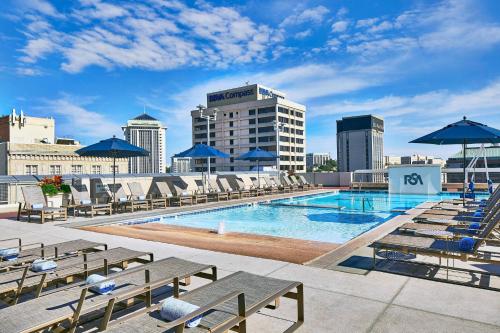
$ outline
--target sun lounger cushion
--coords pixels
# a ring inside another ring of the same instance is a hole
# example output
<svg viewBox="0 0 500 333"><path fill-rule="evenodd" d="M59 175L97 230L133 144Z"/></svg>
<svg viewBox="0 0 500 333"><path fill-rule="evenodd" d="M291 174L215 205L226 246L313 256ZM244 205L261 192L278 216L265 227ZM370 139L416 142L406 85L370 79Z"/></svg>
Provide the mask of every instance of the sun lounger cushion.
<svg viewBox="0 0 500 333"><path fill-rule="evenodd" d="M3 260L8 260L8 261L17 259L17 258L19 254L19 249L17 248L2 248L4 249L0 249L0 256L2 259Z"/></svg>
<svg viewBox="0 0 500 333"><path fill-rule="evenodd" d="M138 195L138 200L145 200L145 196L144 195L140 195L139 197Z"/></svg>
<svg viewBox="0 0 500 333"><path fill-rule="evenodd" d="M35 272L43 272L53 270L57 268L57 264L55 261L42 259L37 259L32 263L31 267L31 270Z"/></svg>
<svg viewBox="0 0 500 333"><path fill-rule="evenodd" d="M32 209L41 209L45 206L44 205L43 203L38 203L40 204L32 204Z"/></svg>
<svg viewBox="0 0 500 333"><path fill-rule="evenodd" d="M481 224L476 222L472 223L471 223L468 228L469 233L473 234L477 233L481 226Z"/></svg>
<svg viewBox="0 0 500 333"><path fill-rule="evenodd" d="M199 309L199 307L193 304L171 297L164 301L160 310L160 314L162 318L168 321L173 321L183 317ZM186 322L185 326L189 328L193 328L199 325L203 316L200 315Z"/></svg>
<svg viewBox="0 0 500 333"><path fill-rule="evenodd" d="M126 198L121 197L123 198L119 198L119 202L126 202L129 200Z"/></svg>
<svg viewBox="0 0 500 333"><path fill-rule="evenodd" d="M107 278L103 276L96 274L91 274L86 280L86 284L93 285L89 289L94 292L103 295L108 294L112 291L113 291L116 285L115 281L113 280L107 280Z"/></svg>
<svg viewBox="0 0 500 333"><path fill-rule="evenodd" d="M182 191L181 195L184 196L189 196L189 193L186 191Z"/></svg>
<svg viewBox="0 0 500 333"><path fill-rule="evenodd" d="M475 241L473 238L469 237L463 237L459 242L459 249L462 251L467 252L472 250L474 246L475 242Z"/></svg>
<svg viewBox="0 0 500 333"><path fill-rule="evenodd" d="M82 200L81 199L80 204L85 205L90 205L92 203L90 199L89 201L88 199L86 200Z"/></svg>

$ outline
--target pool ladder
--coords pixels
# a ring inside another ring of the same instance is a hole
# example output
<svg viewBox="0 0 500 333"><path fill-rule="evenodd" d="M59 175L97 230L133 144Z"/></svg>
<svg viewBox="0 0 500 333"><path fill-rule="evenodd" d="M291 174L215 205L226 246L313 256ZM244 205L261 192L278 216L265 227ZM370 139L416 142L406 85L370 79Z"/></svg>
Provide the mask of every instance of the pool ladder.
<svg viewBox="0 0 500 333"><path fill-rule="evenodd" d="M365 212L366 210L366 206L371 206L372 211L374 208L373 203L370 204L370 200L367 199L369 198L363 197L362 198L362 211ZM365 203L366 201L366 205Z"/></svg>

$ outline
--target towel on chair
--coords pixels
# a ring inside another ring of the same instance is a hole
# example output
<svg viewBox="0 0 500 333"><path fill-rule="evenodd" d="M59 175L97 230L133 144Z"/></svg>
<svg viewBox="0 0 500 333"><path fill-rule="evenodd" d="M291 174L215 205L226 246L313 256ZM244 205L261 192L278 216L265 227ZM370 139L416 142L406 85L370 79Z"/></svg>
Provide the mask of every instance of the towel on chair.
<svg viewBox="0 0 500 333"><path fill-rule="evenodd" d="M199 309L199 307L193 304L171 297L164 301L160 310L160 314L162 318L169 321L173 321L183 317ZM198 326L200 323L202 318L202 314L196 317L187 321L185 324L186 327L191 328Z"/></svg>
<svg viewBox="0 0 500 333"><path fill-rule="evenodd" d="M43 272L53 270L57 268L57 264L55 261L42 259L37 259L35 260L34 260L31 266L31 270L35 272Z"/></svg>
<svg viewBox="0 0 500 333"><path fill-rule="evenodd" d="M93 202L91 200L85 199L86 200L82 200L81 199L80 204L85 205L89 205Z"/></svg>
<svg viewBox="0 0 500 333"><path fill-rule="evenodd" d="M138 195L138 200L142 200L140 201L145 200L146 197L144 195L140 195L139 197Z"/></svg>
<svg viewBox="0 0 500 333"><path fill-rule="evenodd" d="M32 209L43 209L44 205L43 203L40 203L36 204L32 204Z"/></svg>
<svg viewBox="0 0 500 333"><path fill-rule="evenodd" d="M108 294L112 291L113 291L116 285L114 280L107 280L107 278L103 276L96 274L91 274L86 280L86 284L96 284L89 288L92 291L103 295Z"/></svg>
<svg viewBox="0 0 500 333"><path fill-rule="evenodd" d="M0 258L1 256L2 260L6 260L9 261L17 259L17 258L19 254L19 249L17 248L4 248L0 249Z"/></svg>

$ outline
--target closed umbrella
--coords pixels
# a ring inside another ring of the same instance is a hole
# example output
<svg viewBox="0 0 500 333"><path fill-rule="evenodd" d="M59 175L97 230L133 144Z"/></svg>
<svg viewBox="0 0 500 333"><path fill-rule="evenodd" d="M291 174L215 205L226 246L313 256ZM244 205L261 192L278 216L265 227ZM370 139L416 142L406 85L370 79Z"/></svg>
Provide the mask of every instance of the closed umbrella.
<svg viewBox="0 0 500 333"><path fill-rule="evenodd" d="M260 188L260 165L259 165L261 161L273 161L277 159L278 157L277 155L271 152L266 151L259 148L256 148L256 149L248 151L248 152L243 154L236 158L236 159L241 160L256 161L257 163L258 179L258 184Z"/></svg>
<svg viewBox="0 0 500 333"><path fill-rule="evenodd" d="M469 120L468 121L464 115L463 120L447 125L441 129L409 142L412 143L420 143L441 145L460 144L463 146L463 171L464 175L463 194L463 203L465 206L465 194L467 179L465 179L466 175L466 154L467 144L496 143L500 143L500 130L488 126L480 123Z"/></svg>
<svg viewBox="0 0 500 333"><path fill-rule="evenodd" d="M100 142L87 146L76 151L77 155L83 156L100 157L113 158L113 203L115 202L116 182L115 184L116 172L116 158L128 158L133 157L148 156L149 152L146 150L137 146L133 145L122 139L118 139L114 135L113 138L102 140Z"/></svg>
<svg viewBox="0 0 500 333"><path fill-rule="evenodd" d="M210 158L214 157L223 158L227 158L231 156L227 154L214 148L204 144L196 144L188 149L173 156L175 157L179 157L202 158ZM208 178L210 178L210 170L208 170Z"/></svg>

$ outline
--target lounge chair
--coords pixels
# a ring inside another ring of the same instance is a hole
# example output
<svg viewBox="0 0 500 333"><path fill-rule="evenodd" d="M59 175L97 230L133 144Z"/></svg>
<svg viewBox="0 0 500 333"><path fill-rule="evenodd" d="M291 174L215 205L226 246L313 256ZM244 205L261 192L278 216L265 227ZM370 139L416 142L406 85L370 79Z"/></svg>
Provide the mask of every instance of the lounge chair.
<svg viewBox="0 0 500 333"><path fill-rule="evenodd" d="M217 181L213 179L208 180L209 186L209 190L208 194L207 194L209 198L213 198L218 202L221 200L229 200L229 193L225 192L222 191L217 183Z"/></svg>
<svg viewBox="0 0 500 333"><path fill-rule="evenodd" d="M299 187L296 183L292 182L288 176L284 175L282 178L283 182L293 190L291 191L303 190L303 188Z"/></svg>
<svg viewBox="0 0 500 333"><path fill-rule="evenodd" d="M288 177L292 183L293 184L294 184L300 189L304 191L310 189L310 186L306 184L304 184L298 180L298 179L295 175L291 175Z"/></svg>
<svg viewBox="0 0 500 333"><path fill-rule="evenodd" d="M90 195L86 188L82 187L79 191L74 186L70 186L72 197L72 203L74 214L78 211L82 210L85 214L90 213L91 217L100 212L111 215L112 213L112 203L102 203L104 204L92 203Z"/></svg>
<svg viewBox="0 0 500 333"><path fill-rule="evenodd" d="M285 185L280 181L279 177L273 177L275 176L269 178L275 183L279 190L285 193L290 192L292 191L290 186L286 185Z"/></svg>
<svg viewBox="0 0 500 333"><path fill-rule="evenodd" d="M321 184L312 184L308 182L304 176L305 175L297 175L298 178L301 183L307 185L311 188L315 188L320 189L318 188L323 188L323 185Z"/></svg>
<svg viewBox="0 0 500 333"><path fill-rule="evenodd" d="M497 223L488 223L477 236L471 236L474 241L472 246L468 250L464 250L464 247L460 245L461 238L454 237L448 240L430 237L414 236L403 235L398 233L392 233L385 236L371 244L373 248L373 267L376 263L376 254L377 250L388 250L438 257L440 262L442 258L451 259L457 259L463 261L469 261L494 264L500 264L500 253L491 251L484 251L479 249L489 237L492 232L497 228Z"/></svg>
<svg viewBox="0 0 500 333"><path fill-rule="evenodd" d="M276 308L271 303L281 297L296 300L297 318L284 332L294 332L304 323L304 304L303 285L299 282L283 280L256 275L250 273L239 271L214 282L177 296L177 298L200 307L198 310L172 322L163 321L159 315L161 303L145 308L124 319L119 319L111 323L106 332L111 333L125 333L140 332L146 326L149 333L176 332L225 332L231 329L240 332L246 332L246 320L252 315L265 308ZM194 328L184 329L185 323L189 320L202 314L200 325Z"/></svg>
<svg viewBox="0 0 500 333"><path fill-rule="evenodd" d="M192 205L193 203L193 198L192 196L188 194L184 195L179 195L175 194L171 191L169 186L168 183L164 182L157 182L156 184L161 196L164 197L169 198L170 202L171 205L175 205L182 206L183 204L187 204Z"/></svg>
<svg viewBox="0 0 500 333"><path fill-rule="evenodd" d="M173 186L176 194L179 197L185 198L190 197L191 199L191 204L196 204L205 202L205 204L208 200L208 199L207 195L194 193L190 194L188 190L182 189L181 188L174 184Z"/></svg>
<svg viewBox="0 0 500 333"><path fill-rule="evenodd" d="M435 204L432 208L436 209L440 209L460 211L466 212L472 210L480 208L486 212L493 208L494 205L497 204L500 199L500 185L487 200L479 202L471 202L467 203L465 207L461 204L455 204L447 202L440 202Z"/></svg>
<svg viewBox="0 0 500 333"><path fill-rule="evenodd" d="M0 257L0 271L7 271L18 266L28 264L37 259L44 258L57 258L80 253L88 253L100 251L107 249L107 244L94 242L81 239L47 245L40 243L22 244L15 247L19 249L19 252L16 259L4 261Z"/></svg>
<svg viewBox="0 0 500 333"><path fill-rule="evenodd" d="M51 218L53 221L55 217L62 218L66 221L67 219L67 207L49 207L46 199L44 195L40 186L36 185L24 186L21 188L24 200L24 207L20 202L17 219L19 220L22 213L27 214L28 218L28 222L31 222L31 215L40 215L42 225L45 222L46 218Z"/></svg>
<svg viewBox="0 0 500 333"><path fill-rule="evenodd" d="M152 253L141 252L118 247L113 249L88 254L76 255L54 259L52 260L57 263L57 267L52 270L44 272L32 272L29 265L0 274L0 299L6 303L11 305L17 303L20 296L33 290L35 298L39 296L45 287L49 287L63 283L67 284L72 283L77 279L82 277L84 279L90 274L98 272L107 275L111 267L118 267L125 269L129 263L148 263L153 261L153 257Z"/></svg>
<svg viewBox="0 0 500 333"><path fill-rule="evenodd" d="M37 332L56 326L64 327L68 332L74 332L77 325L93 319L97 316L103 318L103 322L107 323L113 311L114 305L132 300L144 300L149 306L152 302L152 294L156 291L164 291L165 287L174 282L178 285L178 281L193 276L212 280L217 280L217 272L215 266L196 263L172 257L129 269L124 271L111 274L107 277L115 282L115 291L109 295L96 294L89 289L94 285L88 285L84 283L79 283L48 291L40 295L41 297L0 310L0 332L19 333ZM98 310L106 308L104 314ZM209 269L212 273L206 273Z"/></svg>
<svg viewBox="0 0 500 333"><path fill-rule="evenodd" d="M266 192L262 189L255 186L254 187L254 183L250 176L249 176L245 174L240 174L239 177L245 185L246 190L250 190L251 194L257 196L266 194L264 193Z"/></svg>
<svg viewBox="0 0 500 333"><path fill-rule="evenodd" d="M131 182L133 183L128 183L128 185L132 198L138 200L144 200L149 201L149 205L151 209L158 208L166 208L167 206L167 199L162 197L153 197L152 195L148 196L145 193L140 183L138 182Z"/></svg>
<svg viewBox="0 0 500 333"><path fill-rule="evenodd" d="M233 198L237 199L241 198L241 195L239 191L237 190L232 189L227 179L225 178L219 178L219 181L221 185L223 190L228 194L230 199L234 199Z"/></svg>
<svg viewBox="0 0 500 333"><path fill-rule="evenodd" d="M249 188L248 190L245 185L240 179L236 178L235 181L237 186L236 190L238 190L242 198L246 197L250 197L252 194Z"/></svg>
<svg viewBox="0 0 500 333"><path fill-rule="evenodd" d="M261 185L263 185L265 189L266 189L271 192L269 193L275 194L279 192L280 191L277 185L273 182L271 180L269 177L270 176L262 176L261 179Z"/></svg>
<svg viewBox="0 0 500 333"><path fill-rule="evenodd" d="M180 178L183 182L187 184L187 188L182 190L193 195L194 203L198 204L199 203L204 203L208 202L208 196L205 192L206 190L204 187L203 183L203 179L199 178L198 181L202 186L198 186L196 182L197 181L190 177L183 177L181 176Z"/></svg>
<svg viewBox="0 0 500 333"><path fill-rule="evenodd" d="M149 210L149 204L148 200L137 198L132 197L134 196L128 196L125 192L121 184L116 184L114 191L115 195L114 200L115 200L114 204L117 208L126 210L130 209L131 213L138 209L142 209ZM113 199L112 194L113 190L111 185L111 187L109 187L111 192L110 195Z"/></svg>

